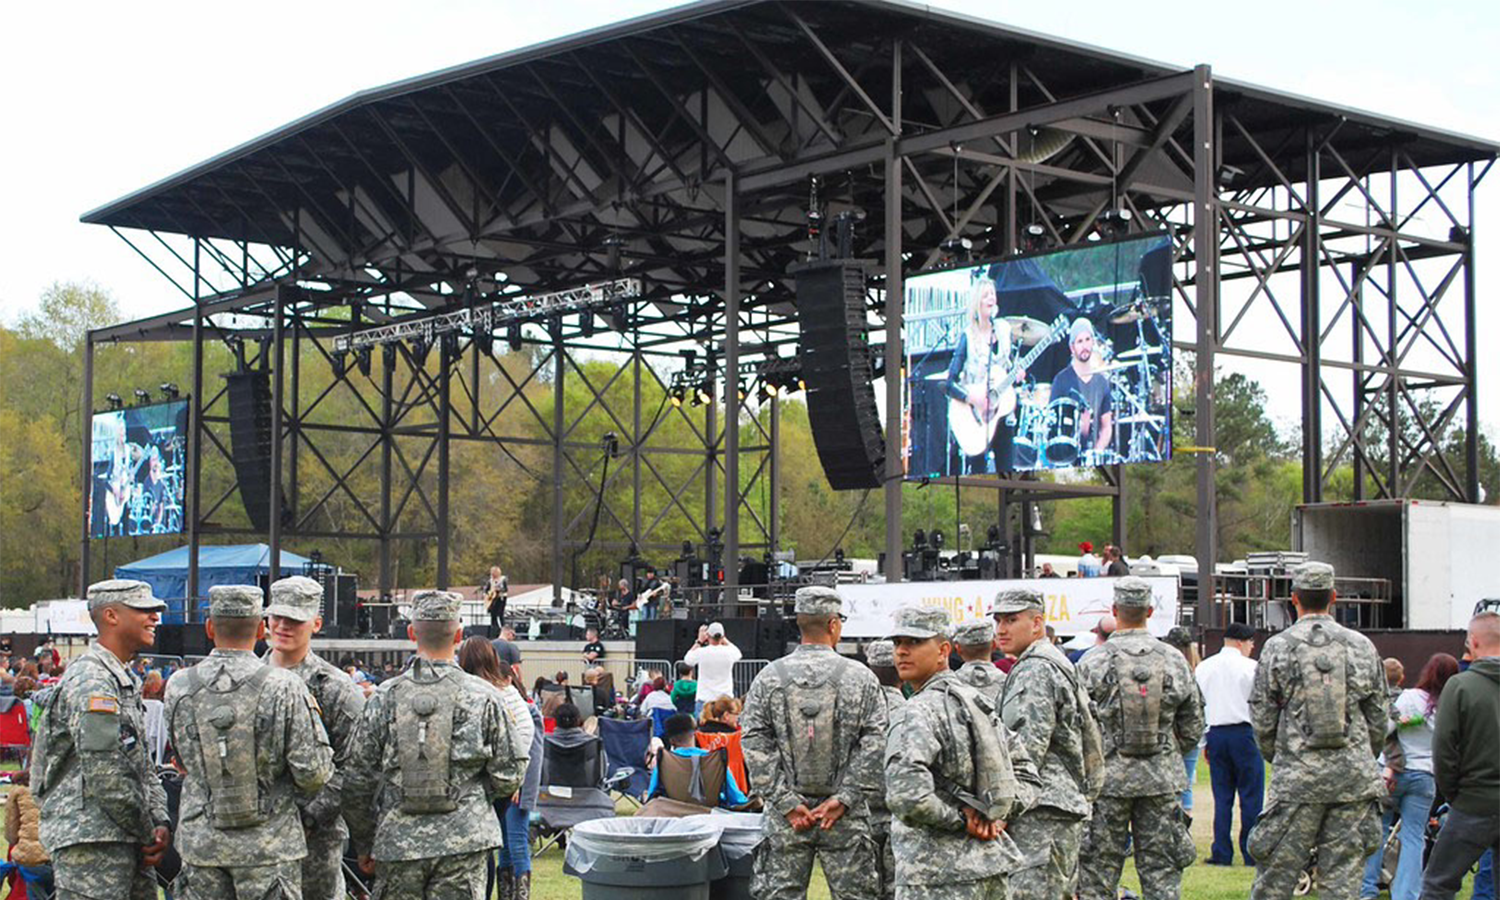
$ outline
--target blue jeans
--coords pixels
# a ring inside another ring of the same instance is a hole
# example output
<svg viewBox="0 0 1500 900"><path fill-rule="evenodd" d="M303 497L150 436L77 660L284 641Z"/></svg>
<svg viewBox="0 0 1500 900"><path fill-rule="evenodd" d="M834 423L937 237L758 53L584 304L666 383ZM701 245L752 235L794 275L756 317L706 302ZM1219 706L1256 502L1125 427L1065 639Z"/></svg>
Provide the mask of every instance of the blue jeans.
<svg viewBox="0 0 1500 900"><path fill-rule="evenodd" d="M1493 869L1494 863L1494 849L1486 851L1480 860L1478 870L1473 882L1472 900L1496 900Z"/></svg>
<svg viewBox="0 0 1500 900"><path fill-rule="evenodd" d="M1212 842L1209 861L1225 864L1233 863L1234 843L1231 839L1234 800L1238 796L1240 807L1240 826L1238 842L1243 860L1248 867L1255 864L1246 847L1249 833L1261 812L1264 793L1265 766L1250 725L1246 723L1209 728L1206 749L1215 804Z"/></svg>
<svg viewBox="0 0 1500 900"><path fill-rule="evenodd" d="M1401 819L1399 834L1401 846L1399 859L1390 888L1390 900L1417 900L1421 888L1426 829L1436 793L1434 777L1428 773L1411 771L1398 773L1391 797L1394 807L1383 816L1383 835L1387 833L1398 811ZM1371 898L1378 895L1377 882L1382 864L1383 846L1367 859L1360 897Z"/></svg>
<svg viewBox="0 0 1500 900"><path fill-rule="evenodd" d="M1193 805L1193 793L1196 776L1196 771L1201 748L1194 747L1192 751L1184 755L1184 761L1187 780L1187 787L1182 793L1180 799L1181 805L1184 811L1191 812Z"/></svg>

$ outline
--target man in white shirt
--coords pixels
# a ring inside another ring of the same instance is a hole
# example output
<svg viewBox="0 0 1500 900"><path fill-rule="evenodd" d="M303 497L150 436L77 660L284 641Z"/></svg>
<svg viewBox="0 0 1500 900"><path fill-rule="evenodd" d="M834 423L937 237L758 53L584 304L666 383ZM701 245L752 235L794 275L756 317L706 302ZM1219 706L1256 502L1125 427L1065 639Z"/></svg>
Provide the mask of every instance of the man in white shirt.
<svg viewBox="0 0 1500 900"><path fill-rule="evenodd" d="M1196 666L1195 677L1205 701L1205 713L1208 726L1206 752L1215 804L1213 835L1208 864L1230 866L1233 860L1233 846L1230 836L1235 794L1240 798L1240 818L1239 844L1245 865L1253 867L1254 861L1246 848L1248 835L1262 809L1264 784L1264 762L1255 741L1251 723L1249 699L1253 689L1257 665L1250 657L1254 650L1255 631L1244 623L1232 623L1226 628L1223 649Z"/></svg>
<svg viewBox="0 0 1500 900"><path fill-rule="evenodd" d="M696 644L684 655L684 661L698 670L696 701L697 713L701 714L703 705L719 697L734 696L733 665L743 657L741 651L727 639L723 625L714 621L707 628Z"/></svg>

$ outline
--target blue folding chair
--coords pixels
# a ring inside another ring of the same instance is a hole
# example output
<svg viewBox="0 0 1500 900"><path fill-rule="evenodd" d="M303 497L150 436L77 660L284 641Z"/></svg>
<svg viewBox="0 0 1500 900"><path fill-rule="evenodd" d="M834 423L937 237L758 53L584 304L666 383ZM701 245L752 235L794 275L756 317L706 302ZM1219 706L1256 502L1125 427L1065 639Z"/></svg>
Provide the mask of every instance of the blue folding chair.
<svg viewBox="0 0 1500 900"><path fill-rule="evenodd" d="M651 709L651 719L653 724L652 731L653 736L660 738L665 740L665 726L667 719L678 714L678 710L674 708L672 709Z"/></svg>
<svg viewBox="0 0 1500 900"><path fill-rule="evenodd" d="M601 716L598 720L599 733L604 745L611 778L623 770L631 769L631 774L619 789L630 799L635 800L643 796L649 786L650 773L646 766L646 756L652 734L653 723L645 719L615 719Z"/></svg>

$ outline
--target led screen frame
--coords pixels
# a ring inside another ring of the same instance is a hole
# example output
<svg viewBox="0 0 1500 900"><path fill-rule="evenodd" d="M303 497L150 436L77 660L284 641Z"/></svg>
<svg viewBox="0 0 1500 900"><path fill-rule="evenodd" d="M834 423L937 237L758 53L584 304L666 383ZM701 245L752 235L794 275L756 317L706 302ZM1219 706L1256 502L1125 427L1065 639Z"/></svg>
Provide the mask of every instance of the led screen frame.
<svg viewBox="0 0 1500 900"><path fill-rule="evenodd" d="M1172 242L1166 232L1151 232L924 272L904 279L903 461L907 480L914 480L1166 461L1171 455L1172 393ZM1012 384L1009 372L1025 364L1024 379ZM987 351L970 355L970 338Z"/></svg>
<svg viewBox="0 0 1500 900"><path fill-rule="evenodd" d="M126 537L183 533L186 529L185 498L188 469L188 441L191 424L191 402L187 397L92 413L87 519L91 538Z"/></svg>

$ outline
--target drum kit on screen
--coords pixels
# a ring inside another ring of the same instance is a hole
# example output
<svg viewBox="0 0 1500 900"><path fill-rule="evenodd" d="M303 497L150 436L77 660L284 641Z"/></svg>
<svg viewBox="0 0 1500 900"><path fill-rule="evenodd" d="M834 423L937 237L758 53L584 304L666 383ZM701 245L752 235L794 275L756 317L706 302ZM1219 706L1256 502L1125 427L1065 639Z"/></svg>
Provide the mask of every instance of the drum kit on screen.
<svg viewBox="0 0 1500 900"><path fill-rule="evenodd" d="M1019 395L1014 442L1014 463L1017 470L1104 466L1127 462L1160 462L1169 454L1170 357L1158 327L1153 327L1159 343L1150 345L1146 338L1146 322L1156 326L1156 317L1168 300L1139 299L1109 311L1108 320L1113 325L1136 325L1136 345L1115 353L1112 340L1102 334L1096 335L1094 375L1109 380L1114 431L1107 445L1096 448L1080 436L1087 406L1075 397L1051 397L1051 384L1029 379ZM1022 316L1006 317L1016 341L1029 346L1045 339L1049 327L1041 321Z"/></svg>

